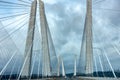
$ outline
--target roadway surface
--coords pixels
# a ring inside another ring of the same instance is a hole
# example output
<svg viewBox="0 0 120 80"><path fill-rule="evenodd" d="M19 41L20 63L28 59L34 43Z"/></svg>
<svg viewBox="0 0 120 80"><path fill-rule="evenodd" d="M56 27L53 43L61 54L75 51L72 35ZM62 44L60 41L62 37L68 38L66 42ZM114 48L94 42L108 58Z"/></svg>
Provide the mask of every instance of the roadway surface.
<svg viewBox="0 0 120 80"><path fill-rule="evenodd" d="M120 80L120 78L112 78L104 77L106 78L102 77L104 78L100 77L80 77L70 78L66 78L62 77L64 78L50 78L38 79L30 79L33 80ZM21 79L24 80L28 80L26 79Z"/></svg>

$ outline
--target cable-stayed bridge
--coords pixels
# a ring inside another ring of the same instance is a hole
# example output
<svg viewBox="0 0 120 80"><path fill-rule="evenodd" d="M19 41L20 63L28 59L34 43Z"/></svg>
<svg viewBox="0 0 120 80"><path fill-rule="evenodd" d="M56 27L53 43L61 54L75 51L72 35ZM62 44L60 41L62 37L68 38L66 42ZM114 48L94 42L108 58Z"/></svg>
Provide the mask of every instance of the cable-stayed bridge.
<svg viewBox="0 0 120 80"><path fill-rule="evenodd" d="M113 49L111 53L112 56L109 56L106 49L108 49L104 46L99 44L100 47L96 47L93 42L94 40L93 36L97 37L99 43L101 39L99 36L93 33L95 31L93 27L94 26L93 21L92 5L100 2L104 0L98 0L94 1L90 0L86 0L86 10L85 19L82 37L81 42L80 52L79 52L77 56L74 52L71 56L71 58L69 61L73 60L71 61L73 62L65 62L65 60L64 55L60 54L57 53L54 41L52 37L50 27L48 23L45 11L45 6L42 0L23 0L13 1L1 0L0 3L0 12L1 10L0 17L0 79L7 79L9 80L14 79L18 80L23 79L52 79L50 80L56 79L60 79L64 80L68 79L89 80L115 80L119 79L120 75L119 66L117 71L116 68L115 70L116 65L112 65L115 63L109 58L111 57L115 57L116 59L120 59L120 55L119 46L117 43L110 43L109 47ZM67 69L68 69L68 71L70 66L72 66L72 70L71 73L73 74L67 73ZM66 63L72 63L71 65L66 67ZM69 54L68 53L67 57L71 55ZM73 77L68 77L71 75ZM10 13L14 13L15 14L10 14ZM104 34L107 36L109 35ZM117 64L119 64L118 61ZM113 25L115 24L110 24Z"/></svg>

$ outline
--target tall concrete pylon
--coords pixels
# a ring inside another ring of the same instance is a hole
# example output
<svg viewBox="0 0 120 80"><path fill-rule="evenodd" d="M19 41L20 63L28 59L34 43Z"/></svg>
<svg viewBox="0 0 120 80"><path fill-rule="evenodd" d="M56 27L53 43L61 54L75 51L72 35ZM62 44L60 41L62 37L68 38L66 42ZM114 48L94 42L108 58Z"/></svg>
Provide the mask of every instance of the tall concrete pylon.
<svg viewBox="0 0 120 80"><path fill-rule="evenodd" d="M41 0L39 0L39 5L40 9L39 7L40 11L40 20L41 24L40 22L41 27L41 31L42 41L42 76L47 77L47 76L51 76L51 71L50 64L50 60L49 47L48 40L47 29L48 25L47 24L47 20L45 15L44 4Z"/></svg>
<svg viewBox="0 0 120 80"><path fill-rule="evenodd" d="M31 67L32 53L33 44L34 34L35 25L36 15L36 11L37 7L36 9L37 5L37 1L35 0L32 2L30 17L28 31L27 33L27 37L25 49L24 62L23 69L21 75L22 76L24 76L29 77L31 72Z"/></svg>
<svg viewBox="0 0 120 80"><path fill-rule="evenodd" d="M85 27L84 25L85 29L85 32L86 36L85 34L86 38L86 64L85 71L86 69L86 74L91 74L93 71L93 53L92 40L92 0L87 0L87 12L85 22Z"/></svg>
<svg viewBox="0 0 120 80"><path fill-rule="evenodd" d="M57 71L57 76L60 76L60 56L58 56L58 60Z"/></svg>
<svg viewBox="0 0 120 80"><path fill-rule="evenodd" d="M74 60L74 76L76 76L76 75L77 65L76 67L77 61L76 63L77 59L77 55L75 55Z"/></svg>
<svg viewBox="0 0 120 80"><path fill-rule="evenodd" d="M64 63L62 58L59 59L61 59L62 69L62 76L66 77L65 70Z"/></svg>
<svg viewBox="0 0 120 80"><path fill-rule="evenodd" d="M63 60L59 54L58 59L58 64L57 68L58 68L57 72L57 76L60 76L60 66L62 70L62 76L66 77L64 64Z"/></svg>

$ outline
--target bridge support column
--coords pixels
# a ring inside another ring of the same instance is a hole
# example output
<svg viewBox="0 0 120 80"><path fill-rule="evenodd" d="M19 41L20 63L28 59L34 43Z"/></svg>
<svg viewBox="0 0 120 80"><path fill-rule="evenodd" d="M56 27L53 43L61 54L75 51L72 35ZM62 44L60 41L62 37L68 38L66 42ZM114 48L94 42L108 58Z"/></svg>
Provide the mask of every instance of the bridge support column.
<svg viewBox="0 0 120 80"><path fill-rule="evenodd" d="M48 39L47 28L48 27L46 18L45 14L44 5L44 3L40 0L39 1L40 5L39 3L40 11L40 18L41 24L40 22L41 27L41 31L42 41L42 73L43 77L51 76L50 62L50 58L49 49Z"/></svg>
<svg viewBox="0 0 120 80"><path fill-rule="evenodd" d="M92 0L87 0L87 11L85 23L85 27L86 41L86 65L85 70L86 68L86 74L91 74L93 71L93 53L92 40Z"/></svg>
<svg viewBox="0 0 120 80"><path fill-rule="evenodd" d="M74 65L74 76L76 76L76 69L77 65L76 67L77 56L75 54Z"/></svg>
<svg viewBox="0 0 120 80"><path fill-rule="evenodd" d="M31 72L31 67L32 53L33 44L34 34L35 24L36 16L36 12L37 2L38 1L34 0L32 3L30 17L28 30L27 35L27 37L25 49L24 61L23 68L21 75L23 77L29 77Z"/></svg>
<svg viewBox="0 0 120 80"><path fill-rule="evenodd" d="M64 64L63 60L61 58L62 70L62 76L66 77L65 71Z"/></svg>
<svg viewBox="0 0 120 80"><path fill-rule="evenodd" d="M58 56L58 60L57 71L57 76L60 76L60 56Z"/></svg>

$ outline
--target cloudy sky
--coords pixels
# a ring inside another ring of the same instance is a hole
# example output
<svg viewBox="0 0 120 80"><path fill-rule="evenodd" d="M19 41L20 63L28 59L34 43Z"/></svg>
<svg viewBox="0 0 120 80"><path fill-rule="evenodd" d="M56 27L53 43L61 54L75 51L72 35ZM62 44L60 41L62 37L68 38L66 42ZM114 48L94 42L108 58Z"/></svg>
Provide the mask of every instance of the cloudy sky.
<svg viewBox="0 0 120 80"><path fill-rule="evenodd" d="M51 30L51 33L53 37L53 41L54 40L57 52L64 55L67 54L74 54L79 55L80 51L83 30L85 18L86 12L86 0L74 0L76 1L70 0L44 0L45 4L46 15L48 20L49 26ZM120 1L118 0L93 0L93 10L92 8L93 14L92 12L93 18L93 47L98 48L97 50L97 52L99 48L102 49L103 52L101 53L106 53L110 60L113 65L114 68L118 68L119 64L116 64L120 58L119 53L115 51L117 50L115 48L119 51L119 32L120 34L119 29L120 24L119 22L120 20L119 15L120 17L119 7ZM69 61L71 57L69 55L67 59L65 55L65 58L66 59ZM94 49L94 53L96 53L96 49ZM116 43L116 47L115 46Z"/></svg>
<svg viewBox="0 0 120 80"><path fill-rule="evenodd" d="M61 55L63 58L65 63L65 67L70 69L73 70L73 65L74 55L77 55L78 57L79 58L81 46L83 30L84 26L86 11L86 0L43 0L43 1L45 4L45 11L47 18L47 19L51 33L55 47L57 55ZM120 48L119 42L120 44L120 35L119 37L120 31L120 22L120 8L119 10L120 4L119 6L120 2L119 0L93 0L92 14L93 18L93 48L97 48L92 51L94 51L94 55L97 62L97 64L99 68L97 69L101 70L99 62L100 61L96 58L99 56L95 53L99 53L99 54L102 58L102 55L104 59L107 64L104 66L109 66L104 55L103 53L107 54L108 58L109 58L112 65L114 69L118 69L120 66L118 63L120 59L120 52L119 54ZM25 41L26 37L28 23L26 25L14 34L12 34L11 38L8 40L11 40L15 45L13 46L17 46L17 50L19 47L19 52L22 53L24 52ZM17 12L26 13L26 12L29 14L12 19L5 21L0 20L4 26L8 24L5 23L10 23L18 20L21 22L21 26L22 25L24 20L28 21L29 17L30 8L28 7L21 7L25 9L11 9L5 10L7 9L1 9L4 7L0 7L1 8L0 11L2 13L9 13L13 14ZM12 32L9 32L18 28L17 27L13 25L18 25L17 22L13 24L6 28L6 26L4 32L7 34L3 34L3 31L0 32L0 36L8 35ZM14 1L18 3L22 3L22 2L15 0ZM7 15L0 15L2 17ZM8 1L10 0L6 0L4 1ZM39 22L37 22L38 24L39 26ZM3 42L2 45L4 44Z"/></svg>

